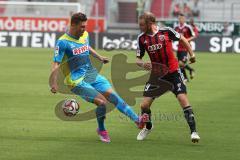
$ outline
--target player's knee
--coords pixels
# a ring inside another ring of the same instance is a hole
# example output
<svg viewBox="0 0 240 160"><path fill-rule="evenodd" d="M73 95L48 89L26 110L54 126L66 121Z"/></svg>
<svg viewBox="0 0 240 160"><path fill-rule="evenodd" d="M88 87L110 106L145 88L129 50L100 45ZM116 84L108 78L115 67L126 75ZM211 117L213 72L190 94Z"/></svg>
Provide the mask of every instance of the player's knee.
<svg viewBox="0 0 240 160"><path fill-rule="evenodd" d="M106 106L107 105L107 101L105 97L98 97L94 99L94 103L98 106Z"/></svg>
<svg viewBox="0 0 240 160"><path fill-rule="evenodd" d="M185 107L190 105L186 94L179 94L178 93L177 98L179 102L182 107Z"/></svg>

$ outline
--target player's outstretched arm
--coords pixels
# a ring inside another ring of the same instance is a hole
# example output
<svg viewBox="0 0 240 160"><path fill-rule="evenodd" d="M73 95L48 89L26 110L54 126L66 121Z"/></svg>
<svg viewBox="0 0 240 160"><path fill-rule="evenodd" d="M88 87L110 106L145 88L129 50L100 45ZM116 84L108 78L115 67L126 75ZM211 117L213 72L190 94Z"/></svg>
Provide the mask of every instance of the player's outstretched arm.
<svg viewBox="0 0 240 160"><path fill-rule="evenodd" d="M184 36L180 36L180 40L187 50L190 56L190 62L193 63L196 61L195 55L188 41Z"/></svg>
<svg viewBox="0 0 240 160"><path fill-rule="evenodd" d="M106 57L102 56L95 51L92 47L89 47L90 51L93 56L99 60L104 63L104 64L109 62L109 59Z"/></svg>
<svg viewBox="0 0 240 160"><path fill-rule="evenodd" d="M145 63L142 59L137 57L136 62L136 63L138 66L143 68L147 70L151 70L152 68L152 67L151 63Z"/></svg>
<svg viewBox="0 0 240 160"><path fill-rule="evenodd" d="M52 64L50 81L51 92L54 93L56 93L58 89L57 82L58 73L58 69L60 64L57 62L53 62Z"/></svg>

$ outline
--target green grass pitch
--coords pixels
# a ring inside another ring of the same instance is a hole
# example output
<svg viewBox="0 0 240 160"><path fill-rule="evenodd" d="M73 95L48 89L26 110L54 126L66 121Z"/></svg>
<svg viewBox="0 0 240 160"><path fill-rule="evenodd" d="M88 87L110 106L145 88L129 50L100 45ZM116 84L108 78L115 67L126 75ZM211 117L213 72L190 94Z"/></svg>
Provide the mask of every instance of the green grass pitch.
<svg viewBox="0 0 240 160"><path fill-rule="evenodd" d="M84 122L68 122L59 120L54 113L55 104L67 96L58 94L53 96L49 91L48 80L52 55L52 49L8 48L0 48L0 156L0 160L88 160L98 159L135 160L143 159L154 160L158 159L165 160L228 160L239 159L240 155L239 149L240 145L240 76L239 72L240 66L240 55L234 54L221 54L197 53L197 63L193 65L197 73L195 79L188 83L188 88L189 98L194 109L197 121L197 125L201 140L199 144L192 144L190 140L188 127L182 116L182 112L174 96L170 92L155 101L152 106L153 113L166 116L160 119L157 115L154 121L155 126L154 130L145 141L140 142L136 140L138 130L133 123L126 119L116 110L107 115L106 125L110 133L112 141L110 144L104 144L99 141L96 132L96 121L92 120ZM105 64L103 70L103 75L110 77L110 64ZM100 53L111 58L114 53L99 50ZM94 106L80 100L83 108L88 108ZM134 52L128 52L129 60L134 62ZM139 112L139 103L134 107L135 111ZM178 115L178 119L173 119L171 115Z"/></svg>

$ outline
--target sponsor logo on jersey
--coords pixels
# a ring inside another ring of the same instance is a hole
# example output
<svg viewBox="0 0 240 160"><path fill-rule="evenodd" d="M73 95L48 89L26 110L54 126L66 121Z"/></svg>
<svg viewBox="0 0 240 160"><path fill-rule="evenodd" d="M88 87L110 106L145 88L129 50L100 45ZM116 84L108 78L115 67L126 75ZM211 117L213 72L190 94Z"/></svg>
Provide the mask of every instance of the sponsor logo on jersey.
<svg viewBox="0 0 240 160"><path fill-rule="evenodd" d="M151 51L155 51L161 49L162 48L162 44L158 43L160 44L156 44L149 46L148 45L148 49L151 53Z"/></svg>
<svg viewBox="0 0 240 160"><path fill-rule="evenodd" d="M88 45L84 45L84 46L77 48L73 49L73 55L78 55L85 52L89 50L89 49Z"/></svg>
<svg viewBox="0 0 240 160"><path fill-rule="evenodd" d="M160 41L164 41L165 38L164 35L159 35L159 37Z"/></svg>

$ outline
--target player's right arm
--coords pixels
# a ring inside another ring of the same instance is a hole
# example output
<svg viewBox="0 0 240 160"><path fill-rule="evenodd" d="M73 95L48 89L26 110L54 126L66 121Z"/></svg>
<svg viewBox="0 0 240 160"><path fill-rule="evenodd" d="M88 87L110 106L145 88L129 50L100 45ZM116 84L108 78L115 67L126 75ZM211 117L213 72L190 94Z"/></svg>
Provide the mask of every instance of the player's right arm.
<svg viewBox="0 0 240 160"><path fill-rule="evenodd" d="M65 53L66 45L64 41L59 40L56 45L54 53L53 61L51 69L50 83L51 91L52 93L56 93L58 89L57 80L59 68L60 64L62 61Z"/></svg>
<svg viewBox="0 0 240 160"><path fill-rule="evenodd" d="M54 62L52 63L51 74L50 86L51 84L50 88L51 86L51 91L52 93L56 93L58 89L57 81L58 73L58 69L60 65L60 63L56 62Z"/></svg>
<svg viewBox="0 0 240 160"><path fill-rule="evenodd" d="M141 36L140 34L137 39L137 43L136 58L136 64L140 67L142 67L148 70L152 69L151 68L151 63L145 63L142 59L145 53L145 49L143 44L140 39L140 35Z"/></svg>

